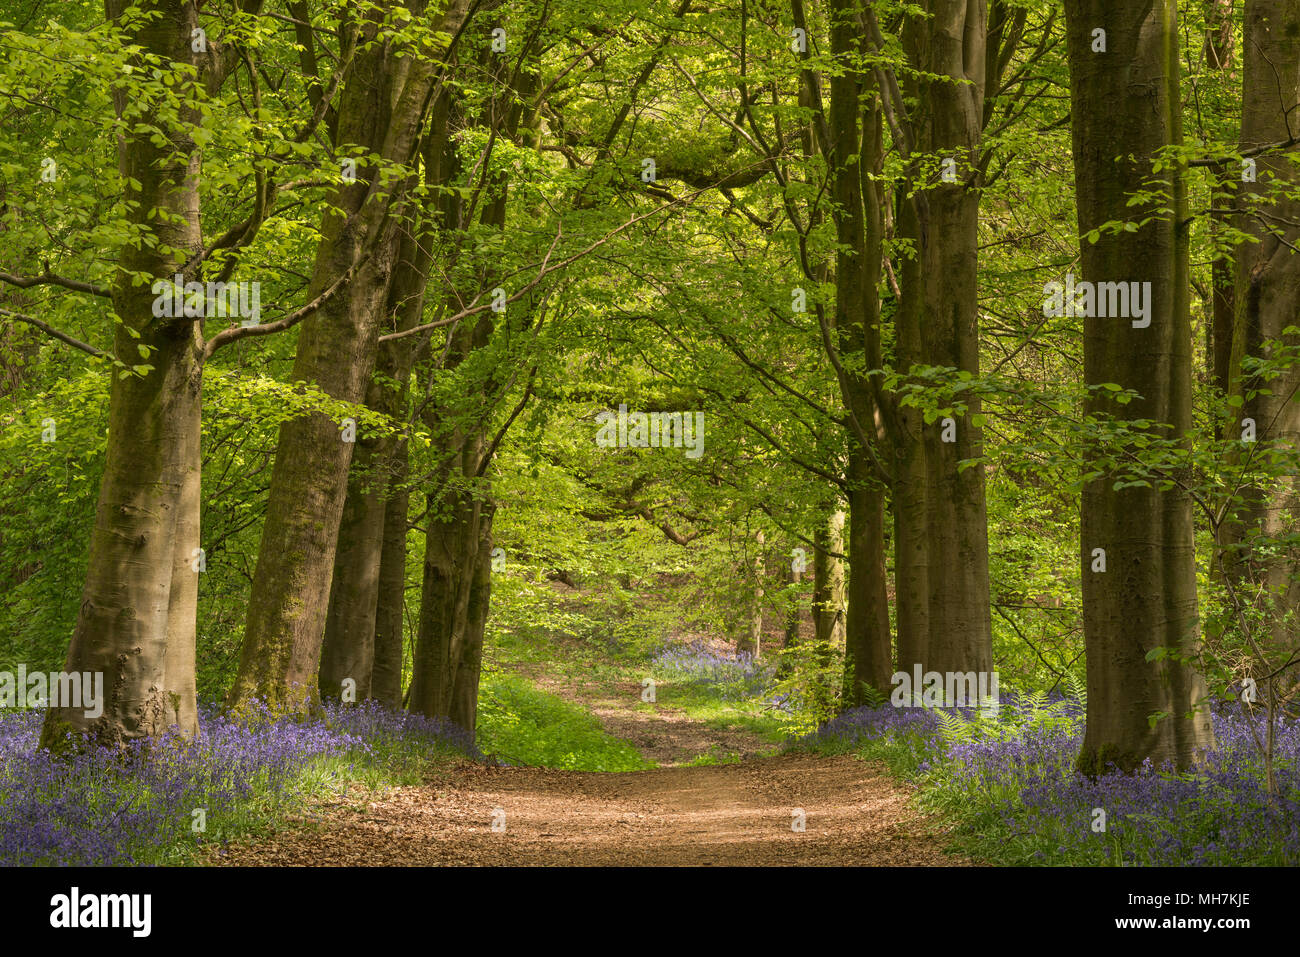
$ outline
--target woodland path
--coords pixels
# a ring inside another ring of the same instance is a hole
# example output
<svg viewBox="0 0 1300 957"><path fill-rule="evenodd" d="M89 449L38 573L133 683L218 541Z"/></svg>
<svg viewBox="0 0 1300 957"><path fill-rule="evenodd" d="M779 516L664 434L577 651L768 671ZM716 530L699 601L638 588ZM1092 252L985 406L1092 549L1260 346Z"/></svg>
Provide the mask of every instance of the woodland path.
<svg viewBox="0 0 1300 957"><path fill-rule="evenodd" d="M646 771L607 773L480 765L467 762L439 768L420 786L394 788L378 796L343 797L318 808L317 824L293 824L259 843L229 845L213 862L232 865L418 865L949 865L970 863L944 853L942 836L908 804L908 792L881 767L848 755L825 757L804 753L770 754L772 747L743 729L715 729L672 709L636 710L637 688L600 687L527 669L525 673L551 692L583 702L612 734L625 738L662 766ZM744 758L734 763L683 766L681 762L713 749ZM791 827L794 809L803 809L806 829L797 833ZM505 811L505 830L492 831L493 811Z"/></svg>

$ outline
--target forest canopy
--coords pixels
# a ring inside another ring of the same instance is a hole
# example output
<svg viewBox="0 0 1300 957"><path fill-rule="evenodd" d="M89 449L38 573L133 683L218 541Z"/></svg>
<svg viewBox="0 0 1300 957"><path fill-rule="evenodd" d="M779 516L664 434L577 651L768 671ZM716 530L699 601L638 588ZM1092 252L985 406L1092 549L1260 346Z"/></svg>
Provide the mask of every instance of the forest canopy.
<svg viewBox="0 0 1300 957"><path fill-rule="evenodd" d="M493 657L542 633L561 633L642 661L664 661L667 634L702 636L773 668L764 700L786 734L807 734L863 709L967 706L1068 695L1080 708L1071 766L1089 779L1154 765L1195 769L1226 740L1215 709L1233 714L1267 794L1293 794L1295 769L1279 743L1300 711L1300 486L1300 4L1293 0L675 0L670 4L570 0L0 0L0 671L103 677L95 709L47 690L39 743L58 754L199 734L205 706L249 723L367 701L490 736L505 704Z"/></svg>

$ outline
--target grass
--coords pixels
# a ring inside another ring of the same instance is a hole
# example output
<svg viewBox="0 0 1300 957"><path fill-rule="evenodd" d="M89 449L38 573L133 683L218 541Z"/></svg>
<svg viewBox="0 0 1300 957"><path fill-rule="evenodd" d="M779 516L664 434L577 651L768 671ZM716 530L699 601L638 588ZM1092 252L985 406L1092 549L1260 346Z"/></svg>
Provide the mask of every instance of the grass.
<svg viewBox="0 0 1300 957"><path fill-rule="evenodd" d="M635 710L650 713L666 707L679 710L691 719L719 730L744 729L777 747L791 736L787 717L772 709L762 695L726 698L718 687L680 680L676 675L654 671L650 657L633 648L621 652L602 642L590 642L579 639L563 640L543 628L527 628L515 632L503 630L496 635L486 654L495 675L505 675L502 669L511 665L541 665L555 676L577 682L610 686L639 685L646 676L656 679L656 702L636 704ZM480 697L480 744L486 752L496 750L484 744L482 710L495 691L486 674ZM581 761L581 751L575 751L575 757ZM540 763L532 759L518 763ZM597 766L581 769L604 770ZM629 766L618 770L636 770Z"/></svg>
<svg viewBox="0 0 1300 957"><path fill-rule="evenodd" d="M549 767L569 770L614 772L642 770L653 766L629 743L605 733L597 718L584 709L536 687L523 678L503 672L485 670L480 688L478 746L484 752L507 764Z"/></svg>
<svg viewBox="0 0 1300 957"><path fill-rule="evenodd" d="M692 719L719 730L740 729L748 731L776 746L787 740L789 735L785 722L768 709L762 699L723 700L710 687L681 683L669 680L656 682L656 705L680 709ZM651 710L654 706L648 704L639 706L641 710Z"/></svg>

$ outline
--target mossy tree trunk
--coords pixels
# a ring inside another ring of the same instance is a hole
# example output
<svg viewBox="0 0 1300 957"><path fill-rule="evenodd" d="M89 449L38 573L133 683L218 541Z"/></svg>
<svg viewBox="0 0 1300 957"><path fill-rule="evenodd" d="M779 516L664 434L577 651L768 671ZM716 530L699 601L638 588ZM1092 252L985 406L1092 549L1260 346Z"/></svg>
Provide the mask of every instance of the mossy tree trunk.
<svg viewBox="0 0 1300 957"><path fill-rule="evenodd" d="M842 594L846 607L842 623L845 663L841 705L848 708L861 703L864 686L887 689L892 668L892 643L887 610L883 503L886 476L878 465L879 449L887 445L877 393L867 373L882 368L879 290L883 232L883 197L874 179L883 161L882 107L870 73L859 67L866 42L859 27L860 3L856 0L836 0L830 7L831 50L842 67L831 78L828 116L836 234L839 245L835 265L836 302L833 318L835 346L841 357L836 377L850 422L844 492L848 500L848 583ZM814 615L819 641L832 641L835 637L825 614L838 614L824 607ZM826 562L829 556L820 548L814 560ZM837 551L843 551L842 517Z"/></svg>
<svg viewBox="0 0 1300 957"><path fill-rule="evenodd" d="M373 660L370 692L372 697L393 709L401 705L404 652L407 544L410 494L406 486L408 471L408 452L406 439L401 439L394 453L390 492L385 503L383 535L376 609Z"/></svg>
<svg viewBox="0 0 1300 957"><path fill-rule="evenodd" d="M264 528L251 592L239 670L230 698L234 707L258 697L278 711L304 711L316 697L319 661L329 604L330 589L354 446L331 417L318 412L288 421L280 429ZM356 182L343 184L323 220L310 291L313 298L350 270L356 270L347 285L301 325L292 379L313 384L333 398L362 403L375 365L377 338L384 311L401 215L393 208L401 202L399 184L382 184L375 164L358 163ZM337 143L358 146L390 163L410 164L426 108L434 67L427 57L412 57L397 50L394 37L375 40L387 8L381 6L363 26L364 39L341 93Z"/></svg>
<svg viewBox="0 0 1300 957"><path fill-rule="evenodd" d="M491 589L492 522L495 509L487 472L490 464L489 411L501 397L502 386L493 370L456 408L429 408L425 417L435 437L433 455L441 465L427 494L426 544L419 620L408 709L428 716L446 718L474 733L481 660ZM509 75L497 64L500 91L489 106L483 125L495 128L499 136L513 139L519 132L524 103L534 93L538 75L520 69ZM495 328L492 312L483 312L452 328L447 344L443 368L455 368L488 345ZM500 230L505 228L509 180L505 173L486 177L487 191L479 223ZM463 223L463 205L454 203L443 216L447 224ZM536 39L535 35L525 42L525 58Z"/></svg>
<svg viewBox="0 0 1300 957"><path fill-rule="evenodd" d="M400 698L406 525L409 494L405 488L408 448L405 436L399 433L357 442L340 530L320 670L320 694L338 699L343 679L352 675L357 682L357 699L374 696L394 705ZM411 221L400 242L385 314L391 317L384 331L404 331L421 322L435 239L423 216ZM409 405L408 383L418 339L412 337L380 343L375 377L367 391L366 406L388 417L395 427L404 427ZM430 140L446 142L445 111L434 109L434 126ZM384 686L381 692L373 688L376 668Z"/></svg>
<svg viewBox="0 0 1300 957"><path fill-rule="evenodd" d="M1254 424L1257 443L1272 443L1293 451L1300 445L1300 368L1293 364L1271 380L1259 375L1242 379L1241 364L1244 358L1268 359L1276 354L1278 346L1295 350L1300 338L1286 329L1300 326L1300 208L1300 172L1286 152L1267 151L1256 158L1256 183L1241 187L1236 227L1254 240L1237 246L1231 393L1243 399L1229 439L1241 437L1248 419ZM1252 482L1240 491L1244 502L1222 532L1222 544L1238 546L1224 556L1244 602L1254 602L1266 625L1262 650L1273 663L1257 662L1255 670L1264 675L1275 670L1300 643L1294 615L1300 614L1300 547L1290 540L1297 530L1296 516L1300 513L1300 479L1286 474L1268 489ZM1241 149L1250 152L1295 138L1300 132L1300 3L1295 0L1251 0L1246 4ZM1241 452L1243 464L1250 458L1258 465L1263 445L1257 444ZM1287 687L1296 685L1295 669L1282 677Z"/></svg>
<svg viewBox="0 0 1300 957"><path fill-rule="evenodd" d="M410 710L434 717L448 718L470 731L474 729L479 666L488 600L490 596L492 507L484 484L465 479L476 474L485 447L480 436L467 439L455 465L447 469L439 491L430 494L420 614L409 705Z"/></svg>

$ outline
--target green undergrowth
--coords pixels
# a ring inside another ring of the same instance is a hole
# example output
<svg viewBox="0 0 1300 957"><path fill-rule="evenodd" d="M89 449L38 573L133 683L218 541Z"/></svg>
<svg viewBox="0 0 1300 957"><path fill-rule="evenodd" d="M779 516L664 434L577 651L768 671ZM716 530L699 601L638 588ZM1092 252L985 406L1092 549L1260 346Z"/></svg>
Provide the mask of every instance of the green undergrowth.
<svg viewBox="0 0 1300 957"><path fill-rule="evenodd" d="M622 689L639 688L646 677L655 679L655 702L637 702L633 708L644 713L669 708L685 713L690 719L719 730L744 729L776 747L789 737L788 719L761 697L724 698L716 687L679 681L654 673L650 658L640 646L613 647L603 642L579 638L563 639L544 628L524 628L498 631L485 656L499 676L511 665L540 666L557 679ZM484 704L490 704L494 687L485 676L484 689L480 695L480 746L486 753L495 750L483 744ZM551 766L601 770L632 770L625 767L604 768L557 764L528 760L519 763L547 763ZM579 750L574 755L581 761ZM565 706L579 710L574 704Z"/></svg>
<svg viewBox="0 0 1300 957"><path fill-rule="evenodd" d="M581 707L540 689L524 678L495 670L485 670L480 689L478 723L478 747L485 753L507 764L546 767L570 770L616 772L642 770L653 766L629 743L606 733L595 716Z"/></svg>
<svg viewBox="0 0 1300 957"><path fill-rule="evenodd" d="M696 721L720 730L741 729L752 733L776 747L789 738L786 722L761 699L723 700L709 686L700 686L656 679L656 704L641 704L638 709L645 710L666 707L680 710Z"/></svg>

